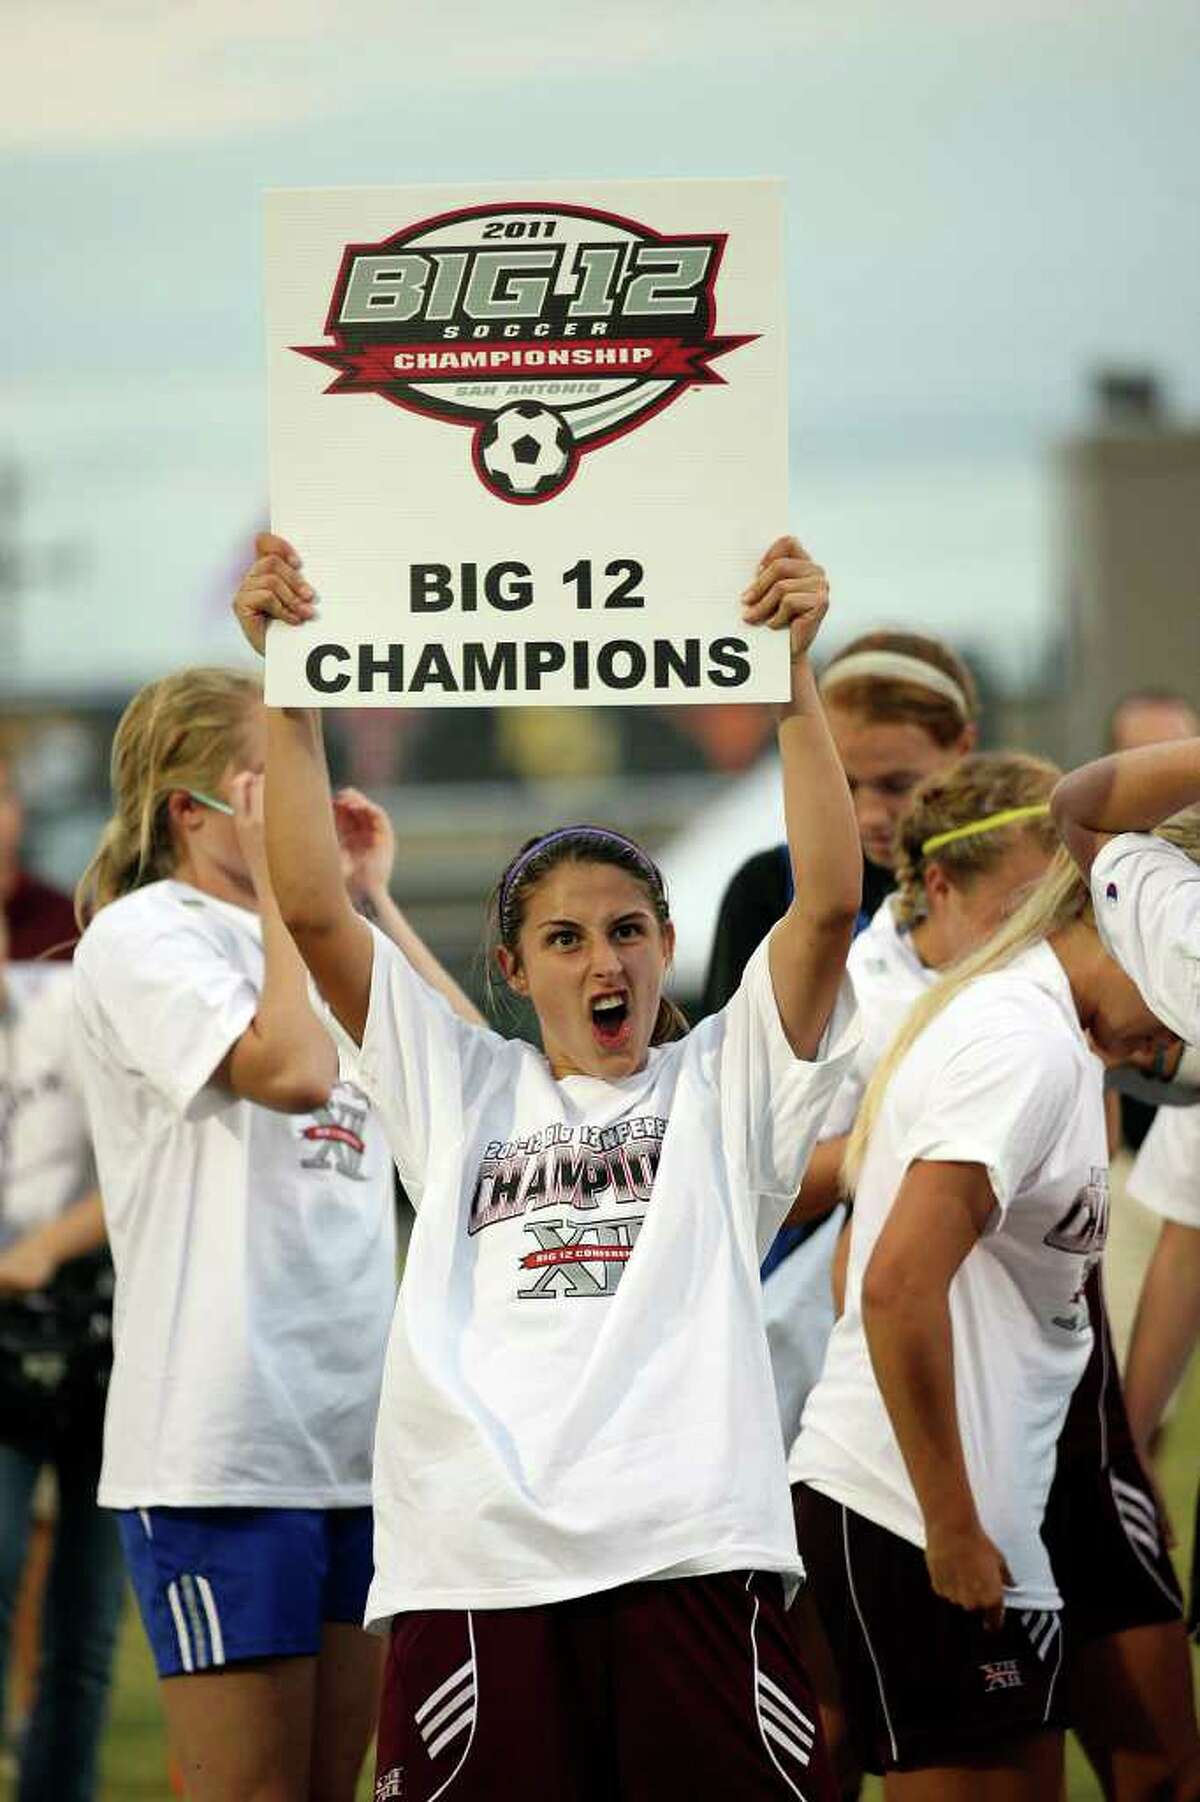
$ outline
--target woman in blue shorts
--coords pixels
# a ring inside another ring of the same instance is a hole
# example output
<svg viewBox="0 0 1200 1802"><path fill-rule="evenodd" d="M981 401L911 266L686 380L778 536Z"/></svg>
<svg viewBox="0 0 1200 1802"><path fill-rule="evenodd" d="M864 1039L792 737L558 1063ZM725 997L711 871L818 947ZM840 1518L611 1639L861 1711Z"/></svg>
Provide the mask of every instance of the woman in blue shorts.
<svg viewBox="0 0 1200 1802"><path fill-rule="evenodd" d="M100 1502L117 1511L125 1553L160 1677L170 1732L191 1802L350 1802L376 1712L378 1653L361 1626L371 1570L371 1439L396 1280L392 1172L385 1142L361 1089L339 1079L335 1048L309 1005L306 974L272 897L263 847L262 796L265 720L257 682L220 669L189 669L147 686L131 703L117 728L112 762L115 811L79 890L82 939L75 962L80 1061L116 1274L113 1371L106 1418ZM360 796L342 802L343 873L387 921L391 836L384 817Z"/></svg>

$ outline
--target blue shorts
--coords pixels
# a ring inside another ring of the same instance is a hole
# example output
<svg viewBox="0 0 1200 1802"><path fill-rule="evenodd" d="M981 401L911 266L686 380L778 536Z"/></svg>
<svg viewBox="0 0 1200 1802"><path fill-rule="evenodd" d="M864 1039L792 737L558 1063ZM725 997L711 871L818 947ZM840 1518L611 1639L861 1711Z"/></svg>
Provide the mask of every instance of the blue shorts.
<svg viewBox="0 0 1200 1802"><path fill-rule="evenodd" d="M362 1623L372 1570L372 1510L366 1506L342 1509L159 1507L118 1511L117 1518L127 1564L160 1678L172 1677L252 1659L317 1654L324 1622Z"/></svg>

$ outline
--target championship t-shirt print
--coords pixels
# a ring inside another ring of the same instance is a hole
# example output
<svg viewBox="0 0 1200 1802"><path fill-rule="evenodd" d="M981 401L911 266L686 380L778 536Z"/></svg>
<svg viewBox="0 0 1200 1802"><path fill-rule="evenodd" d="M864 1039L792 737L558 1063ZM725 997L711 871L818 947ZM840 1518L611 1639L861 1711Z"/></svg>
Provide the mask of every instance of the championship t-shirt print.
<svg viewBox="0 0 1200 1802"><path fill-rule="evenodd" d="M468 1231L474 1234L502 1219L523 1217L528 1248L519 1260L518 1297L529 1301L613 1295L643 1225L668 1121L653 1115L621 1122L609 1128L569 1127L557 1122L507 1144L495 1140L486 1147L470 1208Z"/></svg>
<svg viewBox="0 0 1200 1802"><path fill-rule="evenodd" d="M615 1082L578 1074L556 1080L540 1051L459 1020L389 943L376 933L370 1005L361 1048L336 1027L346 1067L381 1115L416 1218L387 1355L375 1462L376 1574L367 1613L377 1623L409 1608L526 1607L649 1578L762 1568L793 1582L800 1570L761 1313L759 1264L793 1198L821 1118L855 1048L848 983L814 1062L797 1061L782 1030L764 943L729 1006L678 1041L650 1050L643 1069Z"/></svg>

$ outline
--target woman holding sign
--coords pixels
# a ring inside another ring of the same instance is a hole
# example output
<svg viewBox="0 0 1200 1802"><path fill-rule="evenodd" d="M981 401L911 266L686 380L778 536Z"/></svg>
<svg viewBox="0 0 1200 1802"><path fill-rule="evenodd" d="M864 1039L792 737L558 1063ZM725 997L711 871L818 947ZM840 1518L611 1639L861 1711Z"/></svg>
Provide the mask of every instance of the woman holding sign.
<svg viewBox="0 0 1200 1802"><path fill-rule="evenodd" d="M674 942L661 875L643 851L619 832L568 826L526 844L506 868L492 900L497 965L508 987L534 1004L544 1051L462 1023L344 900L317 716L299 710L268 713L268 859L283 915L330 1010L352 1069L378 1108L418 1218L388 1351L376 1449L376 1568L367 1617L392 1637L380 1728L377 1797L409 1801L530 1794L546 1800L834 1796L811 1688L785 1630L784 1601L800 1575L758 1295L758 1264L794 1193L822 1113L851 1056L842 971L859 902L861 869L853 812L807 659L828 600L825 576L793 539L769 550L742 601L745 624L790 632L793 695L779 729L792 850L805 849L795 899L726 1009L686 1036L662 992ZM247 638L261 650L267 622L309 618L314 601L288 544L267 536L235 602Z"/></svg>

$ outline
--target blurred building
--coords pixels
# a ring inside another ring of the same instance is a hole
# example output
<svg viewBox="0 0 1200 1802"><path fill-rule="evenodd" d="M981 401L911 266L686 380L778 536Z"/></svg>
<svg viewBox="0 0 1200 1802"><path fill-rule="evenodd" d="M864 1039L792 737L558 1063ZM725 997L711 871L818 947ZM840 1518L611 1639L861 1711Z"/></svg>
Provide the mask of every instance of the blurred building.
<svg viewBox="0 0 1200 1802"><path fill-rule="evenodd" d="M1093 429L1058 446L1053 467L1056 492L1055 579L1063 616L1066 691L1049 726L1047 749L1069 764L1101 751L1107 722L1117 702L1132 690L1166 688L1200 701L1200 431L1176 426L1167 415L1155 380L1144 373L1113 371L1096 379L1097 418Z"/></svg>

